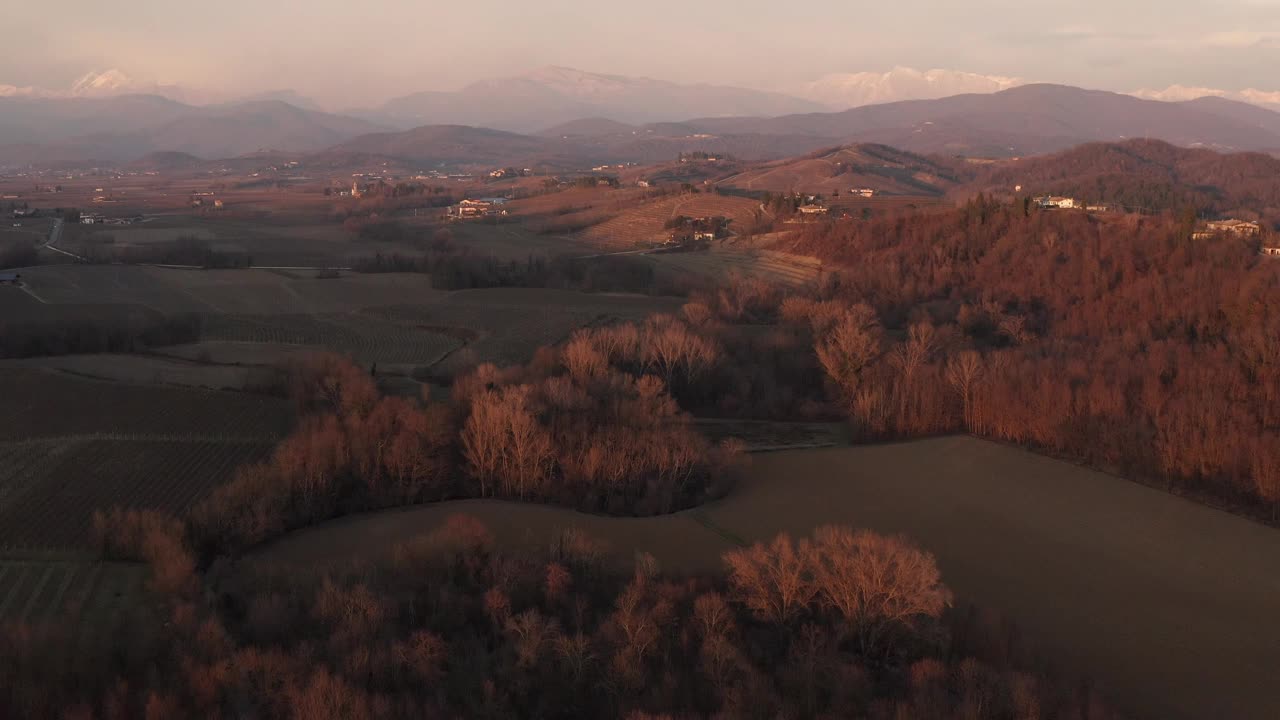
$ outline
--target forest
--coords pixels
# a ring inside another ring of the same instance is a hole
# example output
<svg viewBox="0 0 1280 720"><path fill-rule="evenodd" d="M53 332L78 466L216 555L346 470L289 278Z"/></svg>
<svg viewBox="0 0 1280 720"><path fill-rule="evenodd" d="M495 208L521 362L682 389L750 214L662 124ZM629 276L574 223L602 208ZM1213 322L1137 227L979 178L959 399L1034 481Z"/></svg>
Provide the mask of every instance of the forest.
<svg viewBox="0 0 1280 720"><path fill-rule="evenodd" d="M114 514L99 526L106 553L142 552L152 563L158 606L111 630L111 650L77 648L64 626L0 628L0 711L14 717L110 718L261 717L357 720L398 717L616 717L636 720L691 717L1048 718L1102 720L1118 717L1089 685L1055 675L999 618L955 605L931 555L904 539L828 525L801 539L786 535L726 554L724 575L672 576L641 555L629 573L604 564L602 545L571 530L549 547L502 553L485 526L459 515L378 565L315 574L233 562L199 575L174 523L144 512Z"/></svg>

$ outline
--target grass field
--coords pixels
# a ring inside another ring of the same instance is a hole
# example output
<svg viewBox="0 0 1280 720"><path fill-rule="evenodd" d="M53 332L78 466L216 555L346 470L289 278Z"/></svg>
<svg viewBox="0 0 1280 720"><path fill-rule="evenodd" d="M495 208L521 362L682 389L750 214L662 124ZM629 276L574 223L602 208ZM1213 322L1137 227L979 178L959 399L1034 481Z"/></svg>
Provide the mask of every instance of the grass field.
<svg viewBox="0 0 1280 720"><path fill-rule="evenodd" d="M824 523L839 523L908 535L936 554L944 578L961 599L998 611L1017 623L1029 640L1068 668L1097 679L1118 704L1139 716L1178 718L1273 718L1280 715L1280 696L1274 692L1275 669L1280 666L1280 629L1274 600L1280 596L1280 532L1107 475L1012 448L965 437L950 437L903 444L754 454L747 478L728 498L696 510L659 518L625 519L590 516L553 508L492 501L465 501L347 518L292 535L256 554L262 562L312 564L383 556L396 544L430 531L451 514L470 513L486 523L503 544L547 543L563 528L576 527L607 541L620 561L648 551L670 570L720 569L720 554L740 543L766 539L781 531L803 534Z"/></svg>

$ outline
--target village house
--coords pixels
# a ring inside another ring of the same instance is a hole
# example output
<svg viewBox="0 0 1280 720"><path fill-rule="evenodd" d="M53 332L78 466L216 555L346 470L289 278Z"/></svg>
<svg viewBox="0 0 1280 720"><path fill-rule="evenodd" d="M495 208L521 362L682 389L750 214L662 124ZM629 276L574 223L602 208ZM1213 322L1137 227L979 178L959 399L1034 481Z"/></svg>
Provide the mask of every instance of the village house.
<svg viewBox="0 0 1280 720"><path fill-rule="evenodd" d="M1262 255L1275 258L1280 259L1280 240L1273 240L1266 243L1259 249Z"/></svg>
<svg viewBox="0 0 1280 720"><path fill-rule="evenodd" d="M105 218L101 215L92 213L82 213L80 217L80 224L99 224L103 222Z"/></svg>
<svg viewBox="0 0 1280 720"><path fill-rule="evenodd" d="M874 188L853 188L850 192L855 195L866 198L874 197L876 193Z"/></svg>
<svg viewBox="0 0 1280 720"><path fill-rule="evenodd" d="M814 204L812 205L805 205L800 207L799 210L802 215L811 216L815 217L819 215L826 214L828 210L827 206Z"/></svg>
<svg viewBox="0 0 1280 720"><path fill-rule="evenodd" d="M506 198L481 198L479 199L463 199L454 209L454 214L459 218L469 218L507 214L507 210L501 207L506 203Z"/></svg>
<svg viewBox="0 0 1280 720"><path fill-rule="evenodd" d="M1040 208L1045 209L1073 209L1080 206L1074 198L1058 196L1047 196L1041 198L1037 201Z"/></svg>
<svg viewBox="0 0 1280 720"><path fill-rule="evenodd" d="M1261 225L1256 222L1252 222L1235 219L1226 219L1217 221L1209 221L1204 224L1192 234L1193 239L1207 239L1217 235L1226 234L1241 237L1256 237L1261 231Z"/></svg>

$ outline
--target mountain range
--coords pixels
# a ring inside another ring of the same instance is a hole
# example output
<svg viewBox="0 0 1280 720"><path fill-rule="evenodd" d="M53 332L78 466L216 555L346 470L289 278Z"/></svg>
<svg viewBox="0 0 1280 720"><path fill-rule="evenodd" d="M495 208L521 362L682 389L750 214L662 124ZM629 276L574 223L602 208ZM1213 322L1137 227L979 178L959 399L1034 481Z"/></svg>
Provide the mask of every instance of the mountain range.
<svg viewBox="0 0 1280 720"><path fill-rule="evenodd" d="M458 123L428 124L402 131L371 120L303 108L275 98L197 107L154 95L60 98L20 96L0 97L0 164L83 161L126 162L156 151L182 152L205 158L225 158L262 150L321 154L325 165L369 159L394 160L420 167L451 165L537 165L549 169L574 169L606 163L648 163L675 158L680 152L703 151L755 161L785 158L852 143L882 144L918 154L1009 157L1049 153L1089 142L1154 137L1182 146L1229 150L1280 151L1280 113L1216 96L1173 103L1055 85L1029 84L995 92L869 105L842 111L699 117L693 120L629 123L609 115L577 115L559 124L524 133ZM640 96L631 84L605 76L585 76L575 72L545 74L507 87L512 93L504 105L512 112L556 108L564 96L574 112L609 102L628 103L646 93L655 98L670 93L673 103L693 102L667 83L643 81ZM759 96L741 100L746 104L785 107L789 101ZM699 107L735 108L732 92ZM473 97L499 97L504 91L491 88Z"/></svg>
<svg viewBox="0 0 1280 720"><path fill-rule="evenodd" d="M453 92L419 92L395 98L374 109L352 113L374 122L404 128L426 125L460 125L483 126L506 131L529 133L581 118L600 116L627 123L647 123L677 120L697 116L771 116L831 109L822 103L772 92L706 84L688 85L646 78L590 73L570 68L551 66L518 76L479 81Z"/></svg>

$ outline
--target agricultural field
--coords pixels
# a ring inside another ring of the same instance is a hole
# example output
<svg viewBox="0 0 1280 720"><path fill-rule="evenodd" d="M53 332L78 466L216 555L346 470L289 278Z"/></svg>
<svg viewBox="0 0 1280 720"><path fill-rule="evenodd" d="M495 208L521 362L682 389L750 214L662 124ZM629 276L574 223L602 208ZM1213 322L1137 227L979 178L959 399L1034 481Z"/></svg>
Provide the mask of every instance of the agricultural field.
<svg viewBox="0 0 1280 720"><path fill-rule="evenodd" d="M145 582L148 570L144 565L129 563L99 562L70 558L52 559L25 557L0 557L0 624L8 622L59 622L61 631L76 631L82 648L91 643L111 643L111 635L119 620L126 614L146 611Z"/></svg>
<svg viewBox="0 0 1280 720"><path fill-rule="evenodd" d="M345 275L332 279L316 279L315 273L263 270L192 270L134 266L59 265L33 268L23 272L24 288L27 294L51 305L98 305L125 304L142 305L164 314L187 313L228 313L291 314L347 311L378 304L431 301L445 294L431 288L429 277L416 274Z"/></svg>
<svg viewBox="0 0 1280 720"><path fill-rule="evenodd" d="M693 217L710 217L721 216L732 219L730 229L741 228L749 224L760 207L760 202L747 198L704 193L662 198L641 203L622 209L609 219L586 229L577 236L583 241L596 247L617 250L630 250L664 243L671 232L663 227L667 221L678 216Z"/></svg>
<svg viewBox="0 0 1280 720"><path fill-rule="evenodd" d="M0 375L0 397L5 401L0 416L0 442L49 438L92 436L113 437L217 438L238 441L273 441L286 433L292 422L290 405L282 399L252 394L103 382L34 369L6 368Z"/></svg>
<svg viewBox="0 0 1280 720"><path fill-rule="evenodd" d="M461 250L478 255L492 255L503 260L525 260L531 257L547 258L562 255L578 256L592 254L595 250L592 245L584 243L574 238L561 235L535 233L522 225L511 223L493 224L481 222L459 222L448 226L455 245Z"/></svg>
<svg viewBox="0 0 1280 720"><path fill-rule="evenodd" d="M202 340L220 342L240 342L271 345L302 345L348 355L361 362L395 364L432 365L459 347L461 342L447 334L379 321L366 315L333 314L329 315L208 315L203 317L201 333Z"/></svg>
<svg viewBox="0 0 1280 720"><path fill-rule="evenodd" d="M399 306L367 309L363 315L410 327L447 328L463 341L462 346L442 363L428 369L430 375L449 376L476 363L491 362L501 365L527 362L539 347L564 341L577 328L614 322L638 320L655 313L676 311L684 301L679 298L600 293L591 294L560 290L503 288L459 291L431 306Z"/></svg>
<svg viewBox="0 0 1280 720"><path fill-rule="evenodd" d="M1280 697L1274 693L1274 672L1280 664L1280 625L1275 622L1274 600L1280 592L1280 535L1273 529L1115 477L1006 446L966 437L949 437L897 444L755 454L743 482L727 498L694 510L657 518L605 518L555 508L494 501L464 501L346 518L294 534L255 553L256 561L271 564L345 563L384 557L398 544L424 535L458 512L473 515L489 526L501 544L546 543L571 526L607 541L619 562L629 562L636 552L649 552L668 570L719 569L723 551L781 533L806 534L821 524L838 523L909 536L936 555L943 577L961 599L997 611L1015 623L1030 643L1061 661L1067 670L1090 675L1120 707L1168 718L1273 718L1280 714Z"/></svg>
<svg viewBox="0 0 1280 720"><path fill-rule="evenodd" d="M698 250L647 253L641 256L644 260L653 264L659 271L723 281L734 275L757 278L791 287L800 287L817 280L823 272L823 263L817 259L762 249L729 246Z"/></svg>
<svg viewBox="0 0 1280 720"><path fill-rule="evenodd" d="M117 354L87 354L0 360L0 373L9 368L49 369L81 377L127 383L178 386L219 390L266 391L279 385L279 375L270 367L236 367L237 362L233 361L222 364L194 353L191 360L153 355ZM250 365L271 365L265 362L248 363ZM165 352L171 354L174 348L165 348Z"/></svg>
<svg viewBox="0 0 1280 720"><path fill-rule="evenodd" d="M87 550L92 511L116 506L161 509L180 514L211 489L229 479L238 466L264 457L291 425L291 411L286 400L256 395L94 381L43 370L7 367L0 373L0 395L6 402L0 417L0 549L8 557L14 552L73 552Z"/></svg>
<svg viewBox="0 0 1280 720"><path fill-rule="evenodd" d="M231 442L220 439L103 439L69 439L58 448L57 459L40 468L38 476L23 481L26 486L11 496L0 510L0 547L8 551L71 551L89 548L91 519L95 510L117 507L159 509L179 516L212 489L230 479L238 467L264 458L274 446L269 442ZM39 450L39 443L25 443L27 454ZM20 450L17 460L27 465L40 461L23 458Z"/></svg>

